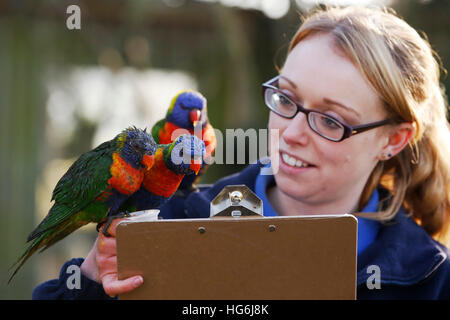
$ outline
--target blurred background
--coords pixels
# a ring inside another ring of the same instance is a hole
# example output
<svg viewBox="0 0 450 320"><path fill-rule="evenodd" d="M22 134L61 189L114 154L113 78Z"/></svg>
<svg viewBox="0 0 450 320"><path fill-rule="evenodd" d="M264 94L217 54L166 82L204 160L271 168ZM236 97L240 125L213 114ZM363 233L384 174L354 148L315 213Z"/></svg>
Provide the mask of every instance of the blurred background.
<svg viewBox="0 0 450 320"><path fill-rule="evenodd" d="M450 0L345 0L341 1L291 0L74 0L1 0L0 5L0 206L1 210L0 237L0 299L29 299L33 288L39 283L57 277L63 263L73 257L85 257L97 236L94 225L82 228L45 252L33 256L24 266L10 285L6 285L9 274L8 269L24 249L26 237L49 211L52 191L58 180L78 156L114 136L128 125L149 128L164 115L173 96L182 89L197 89L208 98L209 118L213 126L225 133L225 128L265 128L268 114L261 97L261 83L274 76L284 60L289 40L299 26L299 15L321 4L362 5L378 4L391 6L414 27L425 33L447 69L450 64ZM210 183L225 175L241 170L243 165L224 165L214 164L200 182ZM81 29L68 30L66 22L70 15L65 10L74 3L81 9ZM442 77L448 93L450 83L448 77Z"/></svg>

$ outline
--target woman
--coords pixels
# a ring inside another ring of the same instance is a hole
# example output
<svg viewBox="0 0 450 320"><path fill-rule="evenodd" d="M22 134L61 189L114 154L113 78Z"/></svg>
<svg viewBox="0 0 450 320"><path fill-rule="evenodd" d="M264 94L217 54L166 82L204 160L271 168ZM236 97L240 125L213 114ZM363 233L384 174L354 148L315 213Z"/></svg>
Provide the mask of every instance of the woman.
<svg viewBox="0 0 450 320"><path fill-rule="evenodd" d="M344 9L330 9L317 12L305 20L291 42L288 55L280 74L263 85L266 105L271 109L268 128L279 130L279 153L272 149L271 158L280 164L270 176L260 175L261 163L251 165L237 175L224 178L212 186L190 194L185 198L174 198L160 211L164 218L205 217L209 215L209 203L227 184L245 184L263 198L265 215L284 215L352 213L358 216L358 252L357 299L450 299L450 262L446 248L431 237L444 234L450 214L450 132L446 116L447 108L439 82L439 67L428 44L407 24L393 14L380 10L348 7ZM104 239L101 235L87 258L70 260L62 269L60 279L49 281L36 288L32 298L103 298L132 290L143 283L141 275L118 281L114 237ZM67 290L65 283L68 275L63 271L71 264L81 265L82 276L81 291ZM381 289L368 288L366 281L370 275L369 267L374 265L381 269Z"/></svg>

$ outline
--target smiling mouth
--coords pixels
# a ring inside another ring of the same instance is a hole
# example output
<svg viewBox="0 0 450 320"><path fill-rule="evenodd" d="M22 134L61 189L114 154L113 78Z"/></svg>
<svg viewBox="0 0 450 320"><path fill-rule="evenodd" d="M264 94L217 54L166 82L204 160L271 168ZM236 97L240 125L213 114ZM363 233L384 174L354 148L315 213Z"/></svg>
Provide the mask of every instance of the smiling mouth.
<svg viewBox="0 0 450 320"><path fill-rule="evenodd" d="M302 168L310 167L314 166L310 164L298 159L291 156L285 153L281 153L281 156L284 162L285 163L290 166L293 167Z"/></svg>

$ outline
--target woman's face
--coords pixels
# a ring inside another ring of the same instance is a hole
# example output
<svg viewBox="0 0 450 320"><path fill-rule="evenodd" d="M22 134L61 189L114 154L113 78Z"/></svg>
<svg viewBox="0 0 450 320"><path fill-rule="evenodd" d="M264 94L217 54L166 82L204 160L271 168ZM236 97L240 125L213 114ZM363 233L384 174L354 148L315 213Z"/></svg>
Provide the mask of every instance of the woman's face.
<svg viewBox="0 0 450 320"><path fill-rule="evenodd" d="M388 142L387 134L383 134L384 126L361 133L339 142L334 142L324 139L309 128L305 114L300 112L292 119L284 119L271 111L269 121L269 129L279 129L279 154L272 153L271 157L279 157L279 170L274 172L277 186L283 194L308 204L318 204L333 203L333 201L353 198L357 202L366 182L378 160L382 149ZM279 85L280 89L305 108L320 111L331 115L343 122L353 126L382 120L386 118L382 102L357 68L333 46L331 35L317 34L302 40L289 54L280 76ZM292 166L294 158L297 165L301 162L308 163L307 167Z"/></svg>

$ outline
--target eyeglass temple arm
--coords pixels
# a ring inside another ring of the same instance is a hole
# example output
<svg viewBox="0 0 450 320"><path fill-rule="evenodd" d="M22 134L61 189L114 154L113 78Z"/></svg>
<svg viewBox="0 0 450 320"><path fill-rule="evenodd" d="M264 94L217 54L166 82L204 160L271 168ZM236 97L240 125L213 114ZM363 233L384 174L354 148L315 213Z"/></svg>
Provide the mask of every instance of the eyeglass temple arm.
<svg viewBox="0 0 450 320"><path fill-rule="evenodd" d="M261 91L263 98L264 96L265 90L267 87L271 87L276 89L275 84L277 83L279 79L279 75L277 75L277 76L267 81L262 84L262 91Z"/></svg>
<svg viewBox="0 0 450 320"><path fill-rule="evenodd" d="M263 88L265 86L269 86L274 87L274 84L278 82L280 76L278 74L277 76L267 81L262 84Z"/></svg>
<svg viewBox="0 0 450 320"><path fill-rule="evenodd" d="M384 120L360 126L351 127L351 133L352 135L364 132L377 127L393 122L390 120Z"/></svg>

